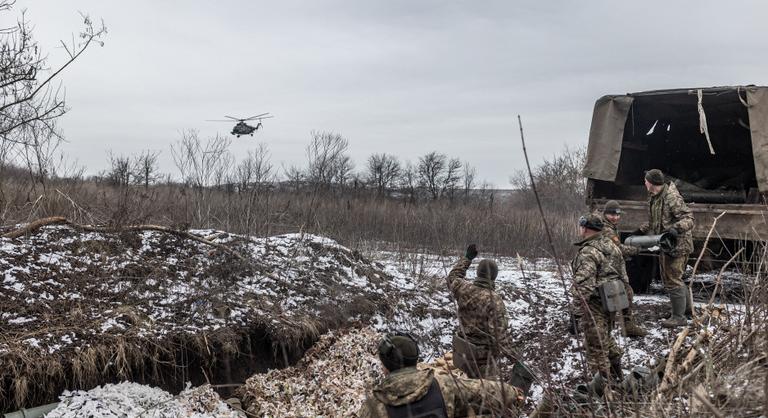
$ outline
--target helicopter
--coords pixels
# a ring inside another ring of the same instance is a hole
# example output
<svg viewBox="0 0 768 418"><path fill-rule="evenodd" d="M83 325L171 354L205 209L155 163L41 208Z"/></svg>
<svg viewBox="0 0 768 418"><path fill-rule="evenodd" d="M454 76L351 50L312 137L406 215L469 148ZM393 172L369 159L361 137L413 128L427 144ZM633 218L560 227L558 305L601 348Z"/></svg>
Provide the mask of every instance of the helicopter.
<svg viewBox="0 0 768 418"><path fill-rule="evenodd" d="M235 121L239 122L233 127L231 134L239 137L242 135L249 135L253 136L253 133L262 127L261 120L274 117L268 112L247 118L237 118L230 116L225 116L229 120L210 120L208 121L221 122L230 122ZM246 123L247 121L251 121L256 119L258 122L256 126L252 126Z"/></svg>

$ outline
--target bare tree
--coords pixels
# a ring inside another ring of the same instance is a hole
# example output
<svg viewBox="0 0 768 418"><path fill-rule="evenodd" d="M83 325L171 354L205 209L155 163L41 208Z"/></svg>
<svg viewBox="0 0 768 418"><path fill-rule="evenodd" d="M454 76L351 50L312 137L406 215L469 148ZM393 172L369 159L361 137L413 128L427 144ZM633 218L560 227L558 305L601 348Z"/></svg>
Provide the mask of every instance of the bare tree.
<svg viewBox="0 0 768 418"><path fill-rule="evenodd" d="M170 147L174 162L181 175L182 179L185 183L193 186L198 189L220 184L224 173L231 161L231 156L227 150L231 142L227 137L217 135L203 141L196 130L187 130L182 133L182 138Z"/></svg>
<svg viewBox="0 0 768 418"><path fill-rule="evenodd" d="M2 147L15 146L31 146L22 131L34 126L38 129L45 129L51 134L58 135L53 121L67 111L63 87L55 82L60 73L79 57L94 43L102 45L106 30L105 25L95 26L87 15L83 15L83 27L77 38L73 37L72 43L60 42L68 57L64 63L52 69L48 68L45 56L32 36L32 30L23 13L14 27L0 28L0 138ZM0 13L7 13L13 6L13 1L1 0L0 5Z"/></svg>
<svg viewBox="0 0 768 418"><path fill-rule="evenodd" d="M56 174L57 163L62 161L63 157L58 149L61 143L59 135L55 132L40 124L30 124L18 132L28 146L18 147L14 147L16 162L26 165L30 178L30 188L34 190L39 183L45 191L47 180ZM49 123L53 125L56 123L52 121Z"/></svg>
<svg viewBox="0 0 768 418"><path fill-rule="evenodd" d="M235 169L235 178L238 185L238 189L243 192L247 191L254 188L258 188L261 184L269 179L272 173L273 168L269 160L269 152L265 144L261 143L256 149L248 151L247 156L239 163Z"/></svg>
<svg viewBox="0 0 768 418"><path fill-rule="evenodd" d="M45 189L45 179L52 174L52 157L62 138L56 127L55 120L66 112L65 97L61 84L56 82L60 73L80 56L93 43L103 44L102 39L106 33L104 25L95 28L89 16L83 15L84 26L76 41L74 35L71 43L60 42L68 57L65 62L54 68L49 68L44 54L40 49L32 34L32 29L23 12L14 26L0 27L0 179L8 162L26 163L32 180L32 188L39 182ZM0 16L10 14L15 1L9 0L0 0ZM0 202L4 195L0 184Z"/></svg>
<svg viewBox="0 0 768 418"><path fill-rule="evenodd" d="M432 199L436 200L440 197L443 185L447 161L447 157L443 154L433 151L419 158L419 162L417 167L418 179L419 185L430 195Z"/></svg>
<svg viewBox="0 0 768 418"><path fill-rule="evenodd" d="M409 202L414 203L416 200L416 190L418 186L418 176L417 169L409 160L400 171L400 175L398 181L401 192L407 196Z"/></svg>
<svg viewBox="0 0 768 418"><path fill-rule="evenodd" d="M348 140L338 134L330 132L323 132L313 131L311 140L306 150L308 162L307 180L319 188L328 189L335 183L344 183L348 178L353 166L350 159L347 154L349 144Z"/></svg>
<svg viewBox="0 0 768 418"><path fill-rule="evenodd" d="M396 156L383 153L379 154L372 154L367 161L367 180L372 186L376 188L378 194L383 194L388 190L392 188L395 182L400 175L401 168L400 163Z"/></svg>
<svg viewBox="0 0 768 418"><path fill-rule="evenodd" d="M201 226L209 226L212 221L212 209L211 186L220 186L229 175L229 171L232 164L232 157L228 150L230 143L228 138L218 135L211 137L204 141L199 136L198 132L194 130L187 130L182 133L182 138L170 147L174 162L180 173L185 184L192 186L195 191L195 198L192 204L194 221Z"/></svg>
<svg viewBox="0 0 768 418"><path fill-rule="evenodd" d="M333 183L342 186L346 186L351 179L353 174L354 167L354 163L348 155L343 155L337 160L333 171L334 171Z"/></svg>
<svg viewBox="0 0 768 418"><path fill-rule="evenodd" d="M292 189L296 192L300 189L303 184L305 180L305 174L303 170L295 165L292 165L288 167L283 169L286 179L291 186Z"/></svg>
<svg viewBox="0 0 768 418"><path fill-rule="evenodd" d="M463 179L464 197L468 198L471 191L476 185L477 169L469 164L469 162L465 162L463 168Z"/></svg>
<svg viewBox="0 0 768 418"><path fill-rule="evenodd" d="M133 162L134 180L133 178L135 184L143 185L145 191L151 185L158 181L161 176L159 172L158 157L160 153L159 151L155 151L145 150L139 155L135 157Z"/></svg>
<svg viewBox="0 0 768 418"><path fill-rule="evenodd" d="M121 155L117 156L110 152L109 157L110 168L105 177L108 183L113 186L122 187L128 186L132 181L134 177L133 168L134 167L129 157Z"/></svg>
<svg viewBox="0 0 768 418"><path fill-rule="evenodd" d="M442 180L441 194L446 195L452 200L458 187L461 176L462 164L458 158L453 158L448 161Z"/></svg>

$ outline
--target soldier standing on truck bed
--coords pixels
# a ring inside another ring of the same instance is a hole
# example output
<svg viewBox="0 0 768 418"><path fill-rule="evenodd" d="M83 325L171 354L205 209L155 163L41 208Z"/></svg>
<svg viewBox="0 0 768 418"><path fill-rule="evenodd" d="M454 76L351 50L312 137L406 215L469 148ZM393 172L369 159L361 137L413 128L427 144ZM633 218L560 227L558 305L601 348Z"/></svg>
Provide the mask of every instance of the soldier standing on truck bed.
<svg viewBox="0 0 768 418"><path fill-rule="evenodd" d="M623 259L621 253L614 243L602 231L604 227L601 217L593 213L579 218L579 230L582 240L576 243L579 249L571 265L573 273L573 285L572 290L577 322L584 334L587 362L592 373L599 373L606 381L611 375L619 381L623 376L621 365L622 352L611 335L609 326L610 314L604 305L599 292L601 286L613 280L622 280L622 275L617 266Z"/></svg>
<svg viewBox="0 0 768 418"><path fill-rule="evenodd" d="M646 172L645 177L645 186L649 193L649 221L640 227L636 232L643 234L657 234L668 233L677 239L677 243L671 252L660 254L660 266L663 285L669 294L671 307L671 318L662 322L662 326L669 328L687 325L686 315L691 312L693 305L688 287L681 279L686 266L688 257L693 249L692 230L694 226L694 217L674 184L666 182L664 174L659 169L653 169Z"/></svg>
<svg viewBox="0 0 768 418"><path fill-rule="evenodd" d="M618 202L614 200L610 200L604 205L603 214L604 232L617 246L621 252L623 257L628 257L638 255L641 249L625 245L621 243L618 231L618 223L620 222L622 210ZM633 300L633 291L626 274L626 267L622 258L621 267L624 271L623 278L624 287L628 297L630 306L622 311L624 326L623 330L626 337L643 337L647 335L647 331L637 324L632 308Z"/></svg>

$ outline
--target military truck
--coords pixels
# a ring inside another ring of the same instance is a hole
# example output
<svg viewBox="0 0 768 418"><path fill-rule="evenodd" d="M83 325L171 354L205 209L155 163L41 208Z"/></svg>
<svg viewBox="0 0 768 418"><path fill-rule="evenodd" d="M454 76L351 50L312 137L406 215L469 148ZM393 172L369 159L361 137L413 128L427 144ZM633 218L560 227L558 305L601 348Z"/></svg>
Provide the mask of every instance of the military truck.
<svg viewBox="0 0 768 418"><path fill-rule="evenodd" d="M744 254L754 254L755 243L768 237L768 215L764 199L768 190L768 86L736 86L659 90L600 97L595 104L584 171L587 182L587 205L598 210L609 199L619 200L624 212L619 230L624 237L648 219L647 193L644 187L644 172L652 168L659 168L675 183L694 214L697 223L693 233L697 245L689 263L693 264L716 216L725 213L718 221L704 257L704 267L729 258L736 248L748 247ZM638 256L628 261L628 271L634 291L643 292L658 274L657 256Z"/></svg>

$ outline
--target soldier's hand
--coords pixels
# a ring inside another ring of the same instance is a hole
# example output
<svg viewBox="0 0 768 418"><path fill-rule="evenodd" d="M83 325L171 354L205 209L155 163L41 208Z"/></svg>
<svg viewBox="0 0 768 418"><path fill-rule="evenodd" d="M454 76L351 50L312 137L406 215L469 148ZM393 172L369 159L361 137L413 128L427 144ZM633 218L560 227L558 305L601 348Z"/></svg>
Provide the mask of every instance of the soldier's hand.
<svg viewBox="0 0 768 418"><path fill-rule="evenodd" d="M630 233L631 236L644 235L643 231L640 229L636 229Z"/></svg>
<svg viewBox="0 0 768 418"><path fill-rule="evenodd" d="M467 247L465 255L467 259L472 260L477 257L478 253L477 249L475 244L472 244Z"/></svg>

